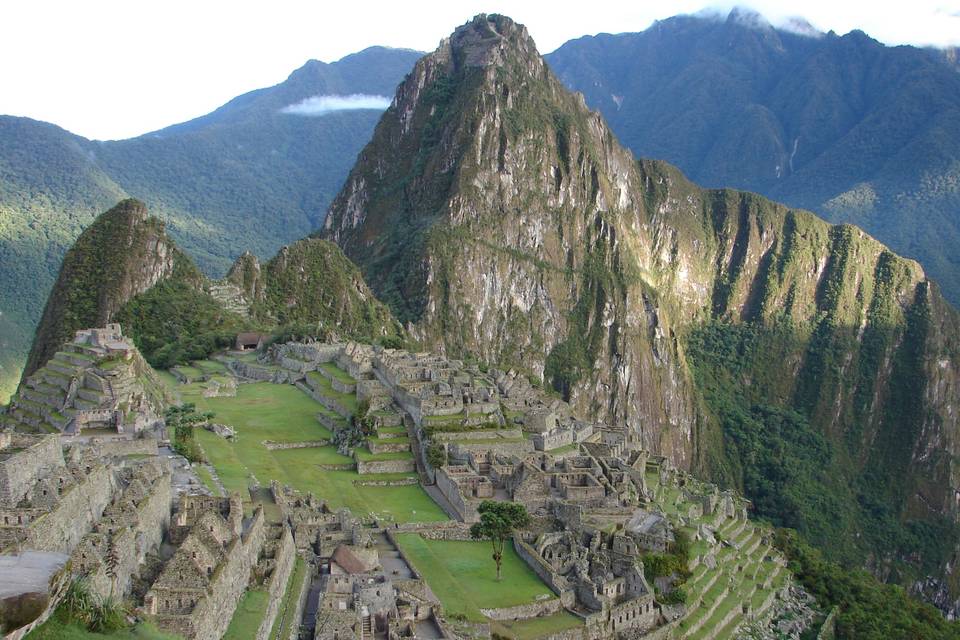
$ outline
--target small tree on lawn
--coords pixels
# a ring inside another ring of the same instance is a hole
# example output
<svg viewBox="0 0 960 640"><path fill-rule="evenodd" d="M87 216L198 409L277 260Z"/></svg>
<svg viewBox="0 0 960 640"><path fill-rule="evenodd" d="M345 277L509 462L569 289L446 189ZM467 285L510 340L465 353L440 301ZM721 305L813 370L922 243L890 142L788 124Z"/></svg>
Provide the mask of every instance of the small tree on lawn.
<svg viewBox="0 0 960 640"><path fill-rule="evenodd" d="M512 502L503 502L484 500L479 507L480 521L472 525L470 530L471 536L475 539L488 539L492 542L493 552L492 557L496 566L496 580L501 581L501 568L505 541L512 536L515 529L526 526L529 522L530 518L524 505Z"/></svg>

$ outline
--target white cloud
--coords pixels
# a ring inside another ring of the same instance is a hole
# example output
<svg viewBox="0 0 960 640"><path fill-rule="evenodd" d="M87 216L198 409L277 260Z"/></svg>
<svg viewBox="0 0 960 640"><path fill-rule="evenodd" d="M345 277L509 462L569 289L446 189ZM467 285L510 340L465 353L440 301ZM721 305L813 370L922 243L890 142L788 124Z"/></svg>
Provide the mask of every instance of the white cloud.
<svg viewBox="0 0 960 640"><path fill-rule="evenodd" d="M297 103L289 105L281 109L281 113L304 116L321 116L332 112L350 110L375 110L382 111L389 107L392 99L381 95L353 94L349 95L318 95L307 98Z"/></svg>

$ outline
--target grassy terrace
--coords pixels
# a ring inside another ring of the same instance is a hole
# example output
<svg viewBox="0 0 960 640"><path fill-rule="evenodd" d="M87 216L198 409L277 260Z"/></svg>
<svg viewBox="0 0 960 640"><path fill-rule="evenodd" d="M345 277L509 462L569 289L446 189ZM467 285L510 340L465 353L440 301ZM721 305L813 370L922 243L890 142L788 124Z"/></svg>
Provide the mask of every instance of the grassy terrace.
<svg viewBox="0 0 960 640"><path fill-rule="evenodd" d="M407 434L407 428L401 425L402 426L386 427L381 427L377 428L378 433L385 434Z"/></svg>
<svg viewBox="0 0 960 640"><path fill-rule="evenodd" d="M192 366L203 371L204 373L211 374L226 374L226 368L222 363L211 360L204 360L202 361L196 361L192 363Z"/></svg>
<svg viewBox="0 0 960 640"><path fill-rule="evenodd" d="M376 461L399 460L412 459L412 453L408 451L398 452L391 452L375 454L371 453L367 448L358 448L353 451L358 461Z"/></svg>
<svg viewBox="0 0 960 640"><path fill-rule="evenodd" d="M302 584L307 568L303 559L297 555L284 595L270 634L270 640L285 640L290 637L291 631L294 627L299 625L300 621L294 614L300 598Z"/></svg>
<svg viewBox="0 0 960 640"><path fill-rule="evenodd" d="M533 640L574 628L583 624L581 619L566 611L562 611L553 615L533 618L527 620L515 621L509 620L491 623L491 629L500 635L522 640Z"/></svg>
<svg viewBox="0 0 960 640"><path fill-rule="evenodd" d="M411 441L409 437L405 435L399 436L386 438L372 437L367 439L374 444L409 444Z"/></svg>
<svg viewBox="0 0 960 640"><path fill-rule="evenodd" d="M237 491L247 500L247 489L255 480L265 487L273 479L302 491L311 492L328 502L331 508L348 507L358 516L376 516L389 521L438 521L447 519L440 507L417 485L395 486L368 486L357 482L414 478L416 474L373 474L361 476L354 470L334 470L323 465L353 465L353 459L340 454L331 446L297 449L269 450L261 443L266 440L277 442L302 442L328 439L331 433L317 421L316 415L324 410L321 405L294 386L265 383L239 384L236 397L203 398L201 384L174 385L183 402L195 402L199 410L214 412L216 421L233 426L238 436L231 442L205 430L196 430L196 437L227 491ZM384 454L370 459L397 459L389 456L410 457L410 452L398 454ZM169 384L172 377L163 377Z"/></svg>
<svg viewBox="0 0 960 640"><path fill-rule="evenodd" d="M358 407L358 403L355 394L347 394L334 390L330 381L322 375L316 372L310 372L306 374L312 385L316 388L324 395L336 400L352 413L356 413Z"/></svg>
<svg viewBox="0 0 960 640"><path fill-rule="evenodd" d="M356 384L356 379L354 378L331 362L320 364L320 368L341 382L349 385Z"/></svg>
<svg viewBox="0 0 960 640"><path fill-rule="evenodd" d="M205 372L201 369L197 367L184 365L180 365L173 368L176 370L186 376L192 380L196 379L205 375Z"/></svg>
<svg viewBox="0 0 960 640"><path fill-rule="evenodd" d="M264 589L259 588L247 590L240 599L229 626L222 640L254 640L258 629L263 619L269 599L269 593Z"/></svg>
<svg viewBox="0 0 960 640"><path fill-rule="evenodd" d="M407 557L440 599L447 614L460 615L473 622L483 622L487 619L480 613L480 608L500 608L529 603L555 596L516 554L511 544L505 546L503 564L503 579L498 583L495 578L495 568L490 556L491 552L490 543L485 541L449 541L424 539L418 534L400 534L397 539Z"/></svg>
<svg viewBox="0 0 960 640"><path fill-rule="evenodd" d="M89 632L83 627L63 621L58 611L41 626L35 629L26 636L26 640L181 640L176 636L162 633L149 623L141 623L130 629L126 629L105 634Z"/></svg>

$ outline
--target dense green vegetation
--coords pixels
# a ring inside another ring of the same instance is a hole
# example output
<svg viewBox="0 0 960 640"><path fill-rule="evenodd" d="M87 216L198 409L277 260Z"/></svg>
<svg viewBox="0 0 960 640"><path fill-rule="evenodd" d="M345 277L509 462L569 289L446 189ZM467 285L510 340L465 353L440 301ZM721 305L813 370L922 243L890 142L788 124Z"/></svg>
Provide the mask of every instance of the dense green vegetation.
<svg viewBox="0 0 960 640"><path fill-rule="evenodd" d="M176 365L204 359L213 353L233 345L237 332L250 328L251 322L223 309L222 304L185 281L174 278L160 283L130 301L114 315L114 321L121 323L125 331L134 338L135 343L149 363L156 368L166 369Z"/></svg>
<svg viewBox="0 0 960 640"><path fill-rule="evenodd" d="M177 406L169 406L164 413L164 419L168 430L172 431L172 438L174 450L192 462L204 462L203 452L196 440L195 433L196 428L210 422L215 415L211 412L197 412L196 407L192 402Z"/></svg>
<svg viewBox="0 0 960 640"><path fill-rule="evenodd" d="M715 474L740 486L754 503L756 513L780 526L796 529L808 541L827 552L830 559L858 566L872 552L920 562L920 566L909 567L895 561L894 575L932 568L946 559L958 534L948 522L931 519L916 522L903 513L903 480L891 466L897 435L879 437L872 455L861 465L847 448L848 435L829 437L814 426L810 417L817 403L809 403L807 389L818 389L832 367L814 335L805 357L818 363L797 381L798 394L791 396L776 373L793 351L803 349L796 327L784 320L772 326L713 324L694 330L688 339L688 353L695 378L707 407L720 423L724 438L725 455ZM902 405L896 402L888 405L893 426L908 423L913 416L897 414ZM910 353L909 334L898 354Z"/></svg>
<svg viewBox="0 0 960 640"><path fill-rule="evenodd" d="M352 263L335 244L325 240L313 238L299 241L285 248L262 267L264 298L254 304L251 313L259 320L285 326L304 326L311 324L322 330L373 343L384 339L393 345L402 340L403 331L386 306L379 302L366 285L357 266Z"/></svg>
<svg viewBox="0 0 960 640"><path fill-rule="evenodd" d="M700 185L746 189L819 213L833 221L854 223L866 229L901 254L919 259L953 302L960 302L960 261L954 248L960 243L960 127L960 76L934 52L911 47L887 47L860 32L814 38L762 25L740 9L724 21L710 17L680 16L661 21L641 33L591 36L571 41L544 57L567 86L584 94L589 105L602 113L619 139L639 157L659 158L675 164Z"/></svg>
<svg viewBox="0 0 960 640"><path fill-rule="evenodd" d="M875 577L865 571L845 569L835 562L825 559L823 554L806 543L793 530L778 530L775 540L777 545L787 556L790 562L789 567L805 588L827 607L838 607L836 619L837 637L841 639L862 640L922 639L926 640L953 639L960 638L960 621L947 621L937 609L912 598L899 586L880 583Z"/></svg>

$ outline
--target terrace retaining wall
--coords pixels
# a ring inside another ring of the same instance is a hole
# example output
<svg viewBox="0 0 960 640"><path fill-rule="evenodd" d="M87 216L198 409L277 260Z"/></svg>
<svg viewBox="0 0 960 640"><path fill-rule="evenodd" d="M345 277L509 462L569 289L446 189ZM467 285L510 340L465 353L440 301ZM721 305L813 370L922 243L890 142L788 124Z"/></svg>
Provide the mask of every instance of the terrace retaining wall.
<svg viewBox="0 0 960 640"><path fill-rule="evenodd" d="M399 460L363 461L357 459L357 472L360 474L400 473L411 473L415 471L415 464L413 459L403 459Z"/></svg>

